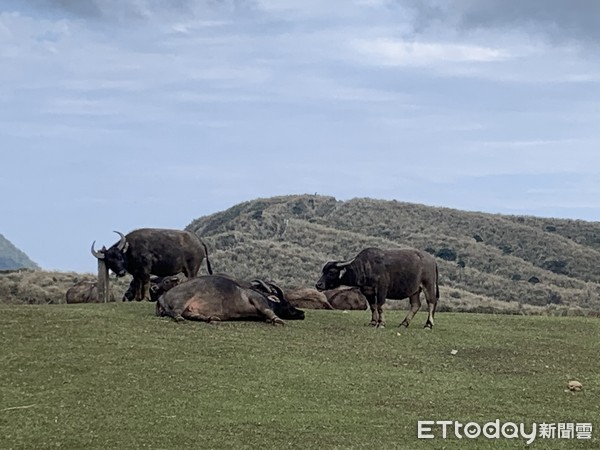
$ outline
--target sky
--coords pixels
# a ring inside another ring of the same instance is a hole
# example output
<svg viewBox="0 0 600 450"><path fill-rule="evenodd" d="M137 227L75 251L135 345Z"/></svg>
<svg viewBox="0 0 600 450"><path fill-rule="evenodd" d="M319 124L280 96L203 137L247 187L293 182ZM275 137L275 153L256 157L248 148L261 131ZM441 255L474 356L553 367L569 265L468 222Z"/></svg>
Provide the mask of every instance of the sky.
<svg viewBox="0 0 600 450"><path fill-rule="evenodd" d="M158 0L2 0L0 10L0 232L44 269L94 273L97 263L89 251L92 241L109 246L119 239L112 230L126 232L143 227L183 228L195 219L259 197L305 193L335 196L338 200L367 197L478 211L600 221L600 192L600 2L590 0Z"/></svg>

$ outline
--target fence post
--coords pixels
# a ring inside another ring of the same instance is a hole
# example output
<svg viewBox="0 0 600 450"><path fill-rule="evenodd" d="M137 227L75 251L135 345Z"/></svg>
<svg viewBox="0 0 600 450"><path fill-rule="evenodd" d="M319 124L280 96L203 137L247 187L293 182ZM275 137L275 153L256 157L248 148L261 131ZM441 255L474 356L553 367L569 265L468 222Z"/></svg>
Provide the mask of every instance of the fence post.
<svg viewBox="0 0 600 450"><path fill-rule="evenodd" d="M109 282L108 269L103 259L98 258L98 282L97 286L98 292L98 301L101 302L106 303L110 301L109 296L110 289L109 288Z"/></svg>

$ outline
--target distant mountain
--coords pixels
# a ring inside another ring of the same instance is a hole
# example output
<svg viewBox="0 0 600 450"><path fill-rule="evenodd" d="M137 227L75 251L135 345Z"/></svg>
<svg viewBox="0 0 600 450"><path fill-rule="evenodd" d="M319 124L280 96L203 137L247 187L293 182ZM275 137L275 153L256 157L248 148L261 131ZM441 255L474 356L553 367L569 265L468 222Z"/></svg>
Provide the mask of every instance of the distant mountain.
<svg viewBox="0 0 600 450"><path fill-rule="evenodd" d="M320 275L321 268L328 260L350 258L366 247L375 246L383 248L414 247L428 251L437 257L440 270L441 305L464 310L504 310L580 308L600 310L600 222L479 213L400 202L365 199L338 201L333 197L298 195L260 199L239 204L224 211L194 220L187 228L202 236L209 246L210 256L216 271L227 272L246 278L259 276L271 278L284 286L313 286Z"/></svg>
<svg viewBox="0 0 600 450"><path fill-rule="evenodd" d="M14 270L24 268L35 269L39 269L39 266L34 262L24 253L13 245L13 244L0 233L0 270Z"/></svg>

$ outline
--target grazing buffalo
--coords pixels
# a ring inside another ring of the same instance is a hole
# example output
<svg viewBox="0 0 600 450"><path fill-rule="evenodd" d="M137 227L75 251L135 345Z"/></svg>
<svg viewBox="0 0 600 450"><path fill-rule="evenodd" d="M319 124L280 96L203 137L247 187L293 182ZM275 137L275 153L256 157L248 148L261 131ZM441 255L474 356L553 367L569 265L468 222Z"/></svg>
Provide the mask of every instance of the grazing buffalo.
<svg viewBox="0 0 600 450"><path fill-rule="evenodd" d="M69 288L66 292L66 303L70 304L79 303L96 303L99 301L98 296L97 282L89 280L81 280ZM111 291L110 296L110 301L115 301L114 296Z"/></svg>
<svg viewBox="0 0 600 450"><path fill-rule="evenodd" d="M327 298L328 302L334 309L345 310L366 310L368 307L368 303L366 298L362 293L359 288L355 287L341 286L335 289L327 290L323 292Z"/></svg>
<svg viewBox="0 0 600 450"><path fill-rule="evenodd" d="M251 287L242 287L245 283L239 283L229 277L214 275L196 277L173 288L160 297L156 305L156 316L168 316L178 321L185 319L207 321L205 322L235 320L264 320L275 325L284 323L282 319L297 320L304 320L304 312L295 308L286 301L281 289L274 284L256 280L251 283Z"/></svg>
<svg viewBox="0 0 600 450"><path fill-rule="evenodd" d="M91 249L92 253L96 258L104 260L108 268L120 278L129 272L133 277L132 286L134 294L133 298L138 301L149 298L150 275L165 276L171 276L183 272L188 279L196 276L204 259L206 259L208 273L212 275L212 270L208 256L206 245L193 233L186 231L163 229L146 228L132 231L125 236L119 232L115 232L121 236L119 241L108 249L104 247L97 252L94 248L94 242Z"/></svg>
<svg viewBox="0 0 600 450"><path fill-rule="evenodd" d="M329 303L325 293L320 292L312 288L297 288L299 289L289 290L285 292L285 297L288 302L295 307L299 308L316 309L326 309L331 310L335 308Z"/></svg>
<svg viewBox="0 0 600 450"><path fill-rule="evenodd" d="M355 257L347 261L333 261L326 263L322 270L322 275L315 287L320 290L332 289L342 285L354 286L358 287L368 300L372 314L371 325L380 327L385 325L382 307L387 298L399 300L409 297L411 308L401 325L408 326L421 305L420 292L424 291L429 311L425 327L432 328L434 323L434 314L439 296L437 263L432 255L416 249L405 249L383 250L375 248L368 248L363 250Z"/></svg>

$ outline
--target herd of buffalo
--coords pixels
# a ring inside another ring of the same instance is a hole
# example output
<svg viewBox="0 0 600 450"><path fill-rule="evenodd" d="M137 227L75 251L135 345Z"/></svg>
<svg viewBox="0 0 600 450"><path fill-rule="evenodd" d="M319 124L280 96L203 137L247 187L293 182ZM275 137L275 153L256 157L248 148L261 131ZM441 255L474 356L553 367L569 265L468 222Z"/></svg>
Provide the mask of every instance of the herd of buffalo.
<svg viewBox="0 0 600 450"><path fill-rule="evenodd" d="M171 317L176 320L199 320L207 322L229 320L264 320L273 324L283 324L283 320L303 320L305 315L299 308L342 309L367 309L367 303L371 311L371 326L381 327L385 325L383 306L387 299L401 300L409 297L410 310L401 325L408 326L421 306L420 295L423 291L428 307L428 314L425 327L432 328L439 294L437 265L434 256L416 249L401 249L385 250L367 247L350 260L326 262L315 288L303 288L285 292L273 282L256 279L251 281L239 280L227 274L213 274L205 243L191 231L145 228L132 231L126 235L118 232L120 240L110 247L97 250L92 243L91 252L97 258L103 260L107 267L119 277L129 274L133 277L129 287L123 296L123 300L150 300L156 302L156 315ZM83 281L67 290L67 303L74 303L95 288L95 283ZM201 265L205 259L208 275L198 276ZM187 281L181 282L178 274L184 274Z"/></svg>

